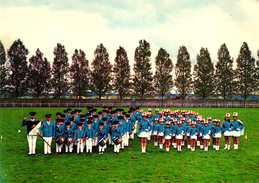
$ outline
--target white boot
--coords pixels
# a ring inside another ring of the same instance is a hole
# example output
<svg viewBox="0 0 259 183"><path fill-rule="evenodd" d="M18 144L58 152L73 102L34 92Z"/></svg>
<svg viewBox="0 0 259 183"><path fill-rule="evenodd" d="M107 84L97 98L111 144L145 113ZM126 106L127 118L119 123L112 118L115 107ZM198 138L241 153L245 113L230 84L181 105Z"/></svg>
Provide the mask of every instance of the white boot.
<svg viewBox="0 0 259 183"><path fill-rule="evenodd" d="M154 142L154 146L158 146L158 142Z"/></svg>
<svg viewBox="0 0 259 183"><path fill-rule="evenodd" d="M190 149L192 147L190 145L186 145L188 146L186 147Z"/></svg>
<svg viewBox="0 0 259 183"><path fill-rule="evenodd" d="M161 150L162 148L163 150L163 144L159 144Z"/></svg>
<svg viewBox="0 0 259 183"><path fill-rule="evenodd" d="M169 151L169 147L166 147L166 151Z"/></svg>
<svg viewBox="0 0 259 183"><path fill-rule="evenodd" d="M209 141L208 146L210 146L210 142Z"/></svg>
<svg viewBox="0 0 259 183"><path fill-rule="evenodd" d="M205 147L202 145L200 145L200 149L203 149Z"/></svg>
<svg viewBox="0 0 259 183"><path fill-rule="evenodd" d="M197 141L197 146L200 146L200 141Z"/></svg>
<svg viewBox="0 0 259 183"><path fill-rule="evenodd" d="M213 148L215 148L215 145L213 145Z"/></svg>
<svg viewBox="0 0 259 183"><path fill-rule="evenodd" d="M238 149L238 144L236 144L236 149Z"/></svg>
<svg viewBox="0 0 259 183"><path fill-rule="evenodd" d="M181 146L179 146L179 150L182 151L181 148Z"/></svg>
<svg viewBox="0 0 259 183"><path fill-rule="evenodd" d="M227 149L230 150L230 145L229 146L228 144Z"/></svg>
<svg viewBox="0 0 259 183"><path fill-rule="evenodd" d="M227 149L228 147L227 143L226 145L225 143L225 148L223 149Z"/></svg>

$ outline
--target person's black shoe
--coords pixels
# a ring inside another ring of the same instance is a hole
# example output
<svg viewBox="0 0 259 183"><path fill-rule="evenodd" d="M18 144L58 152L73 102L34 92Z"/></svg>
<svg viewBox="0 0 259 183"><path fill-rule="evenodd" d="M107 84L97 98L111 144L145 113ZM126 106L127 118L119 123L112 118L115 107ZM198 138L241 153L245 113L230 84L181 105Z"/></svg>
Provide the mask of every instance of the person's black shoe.
<svg viewBox="0 0 259 183"><path fill-rule="evenodd" d="M31 156L31 154L26 155L29 156Z"/></svg>
<svg viewBox="0 0 259 183"><path fill-rule="evenodd" d="M35 154L32 155L35 156Z"/></svg>

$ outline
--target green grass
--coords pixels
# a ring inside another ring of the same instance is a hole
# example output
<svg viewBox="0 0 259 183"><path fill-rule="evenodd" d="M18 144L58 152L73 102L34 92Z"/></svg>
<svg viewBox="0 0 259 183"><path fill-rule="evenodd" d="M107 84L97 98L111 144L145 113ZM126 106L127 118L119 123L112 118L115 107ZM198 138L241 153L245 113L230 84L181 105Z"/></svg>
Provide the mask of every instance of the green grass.
<svg viewBox="0 0 259 183"><path fill-rule="evenodd" d="M22 108L0 108L0 133L4 137L0 143L0 182L104 182L259 182L259 177L258 173L259 167L259 152L258 139L259 141L258 109L250 108L184 108L188 110L193 110L200 113L205 117L209 116L223 120L226 112L238 112L240 121L241 119L245 126L245 132L248 136L248 144L243 136L240 137L240 141L239 150L233 150L233 144L230 151L223 150L224 144L223 138L221 139L220 150L216 151L210 147L208 153L198 148L193 152L185 147L179 152L172 148L167 152L158 148L153 146L153 140L148 141L146 154L141 154L140 139L136 137L133 143L131 140L129 147L117 154L113 154L113 146L110 146L103 155L99 155L94 147L94 154L89 154L77 155L76 153L70 154L62 154L58 156L53 155L49 156L43 156L43 141L38 137L37 141L36 156L27 157L28 149L28 145L26 137L26 127L21 127L21 122L24 117L29 117L28 113L31 111L37 112L36 119L43 119L45 114L50 113L54 115L59 111L63 111L64 108L47 108L26 107ZM19 129L21 129L21 133L17 134ZM156 109L152 108L153 112ZM53 147L52 152L55 152ZM84 111L86 109L80 108ZM53 141L52 145L55 146ZM147 108L142 109L147 110Z"/></svg>

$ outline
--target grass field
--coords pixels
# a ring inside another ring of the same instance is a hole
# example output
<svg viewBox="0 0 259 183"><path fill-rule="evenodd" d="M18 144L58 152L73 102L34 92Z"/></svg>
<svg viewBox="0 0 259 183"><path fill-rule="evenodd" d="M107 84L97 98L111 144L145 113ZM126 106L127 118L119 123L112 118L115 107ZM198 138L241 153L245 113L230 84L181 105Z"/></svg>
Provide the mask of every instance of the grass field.
<svg viewBox="0 0 259 183"><path fill-rule="evenodd" d="M240 144L238 150L234 150L232 145L230 151L224 150L224 141L221 137L220 151L216 151L210 147L208 153L198 148L193 152L185 146L180 153L176 149L170 148L170 152L165 151L153 146L153 140L148 141L146 154L141 153L140 139L136 137L134 141L130 141L129 147L117 154L113 154L113 146L110 146L103 155L99 155L94 147L94 153L78 155L76 153L70 154L62 154L58 156L53 155L49 156L43 156L43 141L38 137L37 141L36 156L27 157L28 149L28 145L26 135L26 127L21 127L21 122L24 117L29 117L28 113L31 111L37 112L36 119L44 119L44 115L49 113L54 115L56 112L63 111L64 108L47 108L26 107L22 108L0 108L0 134L3 138L0 142L0 182L104 182L259 182L259 147L258 142L259 138L258 109L252 108L184 108L200 113L205 117L209 116L223 120L226 112L238 112L240 121L241 119L245 126L245 133L248 137L248 143L246 143L245 136L240 136ZM22 131L18 135L18 129ZM143 108L145 112L148 108ZM87 109L79 108L84 111ZM53 147L52 153L55 151ZM153 112L156 109L152 108ZM53 141L52 145L55 146Z"/></svg>

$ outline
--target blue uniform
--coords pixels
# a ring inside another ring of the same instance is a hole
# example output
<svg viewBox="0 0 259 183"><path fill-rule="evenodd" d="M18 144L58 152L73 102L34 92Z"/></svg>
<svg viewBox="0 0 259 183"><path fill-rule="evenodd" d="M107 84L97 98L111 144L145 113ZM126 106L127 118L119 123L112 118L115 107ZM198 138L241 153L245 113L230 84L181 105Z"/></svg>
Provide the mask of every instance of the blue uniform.
<svg viewBox="0 0 259 183"><path fill-rule="evenodd" d="M197 128L195 127L191 127L190 130L190 137L194 135L198 135L198 131L199 132Z"/></svg>
<svg viewBox="0 0 259 183"><path fill-rule="evenodd" d="M111 128L112 132L112 139L117 136L120 136L118 137L122 138L122 135L121 128L119 127L116 128L114 127Z"/></svg>
<svg viewBox="0 0 259 183"><path fill-rule="evenodd" d="M185 133L185 127L181 126L179 127L177 124L175 133L176 137L178 135L184 135Z"/></svg>
<svg viewBox="0 0 259 183"><path fill-rule="evenodd" d="M76 129L74 135L74 140L79 139L81 139L85 137L85 132L82 128L81 131L78 127L77 131Z"/></svg>
<svg viewBox="0 0 259 183"><path fill-rule="evenodd" d="M225 133L226 131L231 132L232 131L232 127L233 125L231 121L223 121L222 125L223 131L222 129L222 133Z"/></svg>
<svg viewBox="0 0 259 183"><path fill-rule="evenodd" d="M152 127L152 125L150 121L146 119L147 120L141 120L138 125L139 127L138 134L140 134L142 132L146 131L150 131L150 130Z"/></svg>
<svg viewBox="0 0 259 183"><path fill-rule="evenodd" d="M200 134L200 136L205 137L206 135L210 135L211 133L211 127L209 126L205 126L201 129Z"/></svg>
<svg viewBox="0 0 259 183"><path fill-rule="evenodd" d="M165 127L164 130L164 138L169 135L170 136L173 134L172 129L169 127Z"/></svg>
<svg viewBox="0 0 259 183"><path fill-rule="evenodd" d="M243 129L244 127L243 123L238 120L233 120L232 123L232 129L236 131L239 131Z"/></svg>
<svg viewBox="0 0 259 183"><path fill-rule="evenodd" d="M27 125L27 134L29 134L29 133L34 127L33 128L34 124L35 126L34 121L40 121L38 119L34 118L32 122L32 119L30 118L26 120L24 120L22 121L22 125L20 126L24 126Z"/></svg>
<svg viewBox="0 0 259 183"><path fill-rule="evenodd" d="M43 137L50 137L55 136L55 125L53 121L49 121L49 125L47 122L48 121L43 121L43 122L39 130L39 133L42 134L42 129L43 131Z"/></svg>

